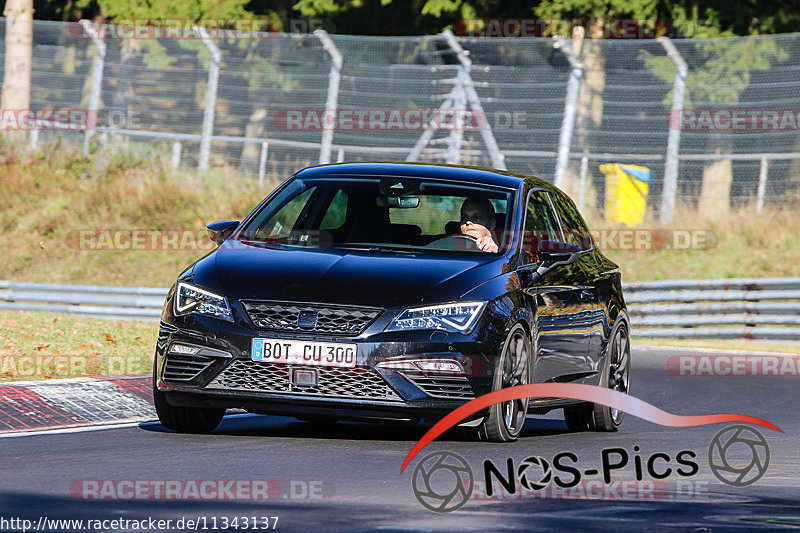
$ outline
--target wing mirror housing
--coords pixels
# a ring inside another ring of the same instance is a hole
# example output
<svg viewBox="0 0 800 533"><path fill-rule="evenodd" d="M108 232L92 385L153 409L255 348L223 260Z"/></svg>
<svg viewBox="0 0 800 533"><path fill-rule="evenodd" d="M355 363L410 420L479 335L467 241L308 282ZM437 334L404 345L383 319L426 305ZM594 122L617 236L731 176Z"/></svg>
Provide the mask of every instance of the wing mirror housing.
<svg viewBox="0 0 800 533"><path fill-rule="evenodd" d="M567 243L555 241L543 240L538 243L538 252L542 258L550 262L568 264L574 262L579 256L582 250L579 246Z"/></svg>
<svg viewBox="0 0 800 533"><path fill-rule="evenodd" d="M207 227L207 231L209 238L219 246L228 238L239 225L239 220L230 220L228 221L223 221L211 223Z"/></svg>

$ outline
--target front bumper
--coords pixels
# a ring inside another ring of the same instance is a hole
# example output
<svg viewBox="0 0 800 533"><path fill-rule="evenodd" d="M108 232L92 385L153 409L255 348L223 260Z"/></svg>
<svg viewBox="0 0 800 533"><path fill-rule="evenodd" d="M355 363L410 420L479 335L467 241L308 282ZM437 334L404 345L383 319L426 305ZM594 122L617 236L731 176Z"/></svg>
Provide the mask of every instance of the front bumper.
<svg viewBox="0 0 800 533"><path fill-rule="evenodd" d="M390 419L438 418L478 396L490 392L497 346L477 327L469 336L438 331L422 331L384 332L385 323L393 317L380 317L356 337L329 336L260 331L246 320L230 322L199 315L174 316L165 311L156 348L155 374L157 387L172 405L203 407L241 408L251 412L287 415ZM356 344L356 368L297 366L251 360L252 340L256 337ZM436 373L382 368L377 363L398 360L434 359L458 362L465 371L458 374L440 372ZM317 378L314 386L295 384L293 368L314 369ZM176 343L199 347L200 351L192 356L169 353L170 347Z"/></svg>

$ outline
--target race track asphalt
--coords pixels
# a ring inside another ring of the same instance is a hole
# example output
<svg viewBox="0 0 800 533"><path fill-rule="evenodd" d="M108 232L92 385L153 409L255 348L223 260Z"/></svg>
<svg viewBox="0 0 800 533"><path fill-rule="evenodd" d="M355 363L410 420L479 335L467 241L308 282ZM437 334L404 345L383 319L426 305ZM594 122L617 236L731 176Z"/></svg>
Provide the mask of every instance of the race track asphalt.
<svg viewBox="0 0 800 533"><path fill-rule="evenodd" d="M695 355L699 352L649 348L634 350L631 394L668 412L685 415L736 413L759 417L781 428L783 433L751 425L766 438L771 456L765 475L749 486L737 487L722 483L709 468L708 451L713 437L732 423L680 428L662 426L626 414L621 430L613 433L568 433L560 410L529 418L521 438L515 444L475 443L463 440L457 432L448 433L425 448L402 475L399 469L408 452L429 427L341 422L334 425L310 424L290 418L246 415L228 416L211 436L182 435L167 431L157 423L112 429L0 438L0 519L27 518L36 526L40 519L172 519L171 530L187 531L185 520L203 520L190 529L221 530L227 518L228 530L254 531L240 518L232 528L234 517L278 517L277 531L446 531L561 530L644 531L653 530L712 531L800 527L800 428L798 376L676 376L666 370L666 360L677 355ZM509 494L502 499L486 500L478 486L464 506L446 514L426 510L412 492L412 472L422 458L435 451L453 452L465 458L479 483L484 479L484 460L489 460L504 472L510 457L516 469L529 456L539 456L551 463L558 453L573 452L580 471L602 469L602 449L623 448L630 455L629 465L613 471L609 485L598 475L584 474L585 482L570 492L563 490ZM161 482L178 481L182 490L200 481L244 481L233 500L133 499L120 479L152 489ZM693 451L699 470L693 476L672 475L663 480L635 481L635 455L644 463L657 452L668 455L674 468L678 452ZM266 479L281 484L269 501L253 500L247 492L253 481ZM746 443L731 451L735 466L746 466L750 456ZM96 486L106 491L107 500L92 500ZM75 526L51 526L49 530L76 530ZM12 530L13 526L0 521L0 530ZM174 526L183 517L182 528Z"/></svg>

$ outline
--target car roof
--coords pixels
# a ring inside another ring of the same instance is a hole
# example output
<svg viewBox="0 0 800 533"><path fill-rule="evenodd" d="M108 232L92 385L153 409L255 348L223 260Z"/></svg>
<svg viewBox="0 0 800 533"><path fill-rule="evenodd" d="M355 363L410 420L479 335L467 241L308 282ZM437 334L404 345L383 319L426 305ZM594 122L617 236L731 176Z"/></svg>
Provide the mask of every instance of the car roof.
<svg viewBox="0 0 800 533"><path fill-rule="evenodd" d="M316 177L330 175L358 175L415 177L449 179L482 184L514 188L519 188L524 182L533 187L539 187L551 190L558 190L543 179L492 169L454 165L423 163L371 162L361 162L357 163L344 163L317 165L305 168L296 173L294 177Z"/></svg>

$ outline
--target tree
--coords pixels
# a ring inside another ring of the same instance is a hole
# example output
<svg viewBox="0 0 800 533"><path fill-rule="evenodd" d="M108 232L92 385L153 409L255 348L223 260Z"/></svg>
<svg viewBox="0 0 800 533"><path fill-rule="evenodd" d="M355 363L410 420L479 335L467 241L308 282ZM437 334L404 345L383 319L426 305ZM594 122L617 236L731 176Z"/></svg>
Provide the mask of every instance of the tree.
<svg viewBox="0 0 800 533"><path fill-rule="evenodd" d="M201 23L209 29L209 25L224 27L244 21L254 21L247 28L260 28L271 31L281 31L281 24L275 12L263 9L257 14L246 9L247 0L196 0L190 3L155 3L144 0L78 0L79 7L95 12L108 22L134 21L138 24L148 23L153 26L162 26L181 22L181 27L189 27L194 23ZM142 54L141 62L152 67L163 67L175 62L176 46L193 51L203 68L208 68L211 58L207 47L196 37L167 43L170 47L169 52L162 42L154 39L125 39L121 44L121 57L118 79L112 105L118 110L127 112L133 93L131 81L135 75L134 60ZM222 50L221 68L225 66L227 56L236 55L236 61L247 61L251 71L240 71L239 75L253 93L264 86L263 75L268 74L280 90L288 94L296 83L278 68L281 51L277 46L265 47L262 40L246 36L242 38L223 38L215 42ZM263 133L269 103L257 98L245 98L250 120L242 133L246 136L257 137ZM259 155L259 146L245 142L241 147L241 170L252 174ZM198 84L195 91L195 101L200 108L204 102L204 87ZM217 113L216 128L225 127L226 112ZM161 101L177 97L173 89L160 96ZM231 68L225 74L230 76L239 71Z"/></svg>
<svg viewBox="0 0 800 533"><path fill-rule="evenodd" d="M741 93L749 86L752 72L768 69L777 62L789 58L789 51L780 48L776 40L755 38L721 39L717 37L735 37L732 29L724 29L719 13L707 7L705 22L699 19L698 8L695 4L690 13L678 5L673 12L675 19L674 28L681 35L687 38L697 39L688 46L691 57L686 83L687 89L684 109L692 109L701 103L722 104L730 107L738 104ZM698 209L703 214L725 214L730 206L729 200L733 176L732 161L728 158L707 163L703 170ZM674 76L671 60L663 55L654 55L642 50L641 56L645 64L656 77L669 84L673 84ZM730 137L718 134L707 135L708 151L720 154L730 153L732 149ZM664 104L667 109L672 99L671 91L665 99Z"/></svg>
<svg viewBox="0 0 800 533"><path fill-rule="evenodd" d="M30 106L30 96L32 49L33 36L32 32L33 6L32 0L8 0L5 7L4 14L6 18L5 37L5 66L0 107L3 117L8 110L28 110Z"/></svg>

